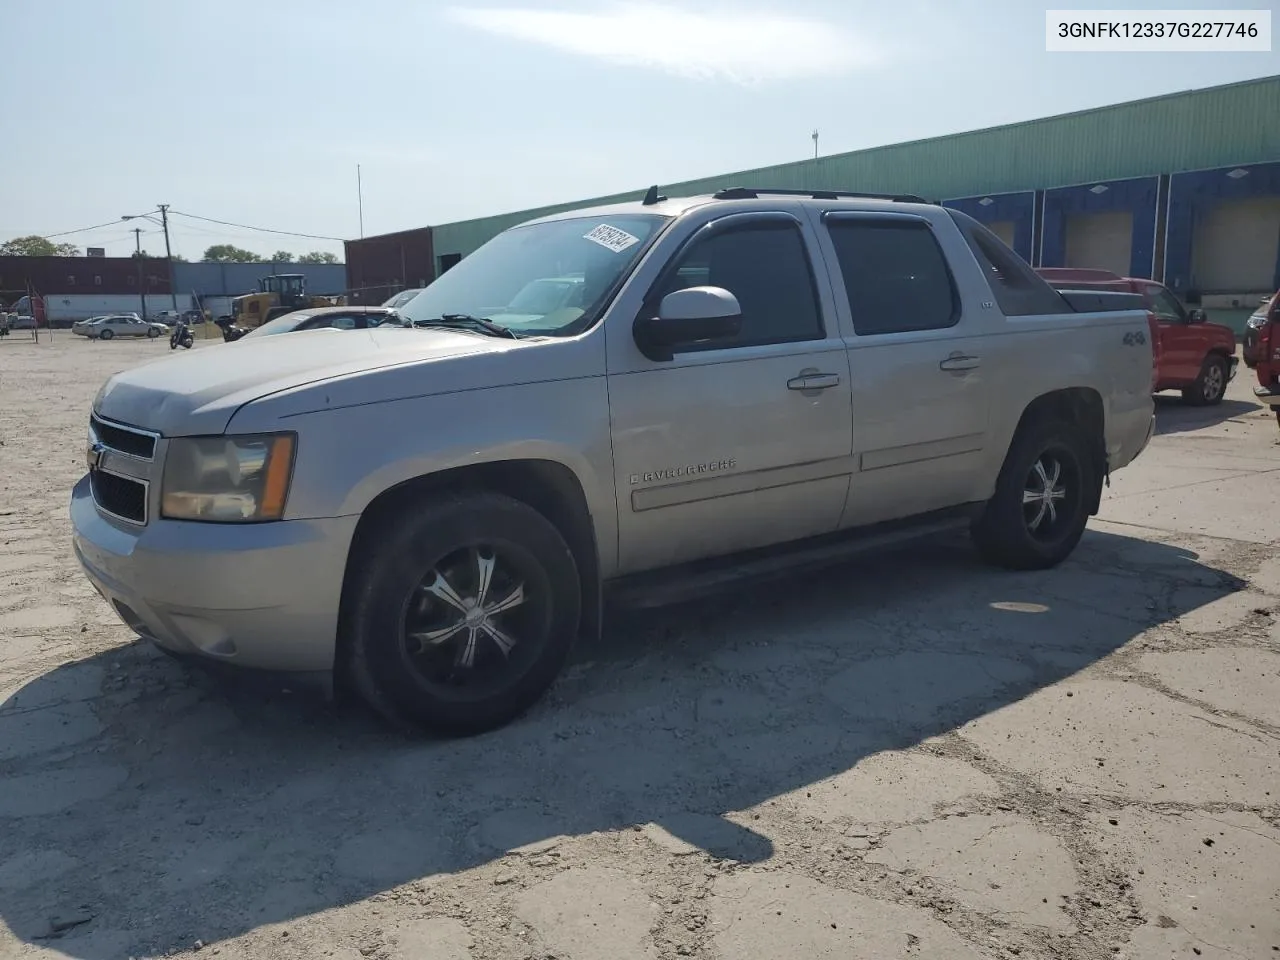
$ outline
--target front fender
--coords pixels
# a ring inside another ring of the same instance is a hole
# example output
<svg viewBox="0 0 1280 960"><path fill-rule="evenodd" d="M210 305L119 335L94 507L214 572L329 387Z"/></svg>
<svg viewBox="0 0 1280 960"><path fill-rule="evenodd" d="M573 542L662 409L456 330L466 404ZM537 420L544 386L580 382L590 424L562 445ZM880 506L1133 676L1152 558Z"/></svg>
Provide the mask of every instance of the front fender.
<svg viewBox="0 0 1280 960"><path fill-rule="evenodd" d="M616 555L617 528L607 387L603 376L481 389L308 412L279 418L279 428L297 431L298 444L286 514L288 519L358 516L383 492L407 481L459 467L511 460L544 460L564 465L578 479L591 514L602 563ZM236 432L234 418L228 432Z"/></svg>

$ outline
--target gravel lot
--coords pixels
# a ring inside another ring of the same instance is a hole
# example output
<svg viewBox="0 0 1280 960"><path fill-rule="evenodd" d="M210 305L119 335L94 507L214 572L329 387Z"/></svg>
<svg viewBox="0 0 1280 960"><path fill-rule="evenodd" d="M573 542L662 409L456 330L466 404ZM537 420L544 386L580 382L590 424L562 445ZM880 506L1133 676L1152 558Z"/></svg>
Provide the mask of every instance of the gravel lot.
<svg viewBox="0 0 1280 960"><path fill-rule="evenodd" d="M88 404L108 374L169 352L166 342L90 343L62 334L49 344L0 339L0 957L111 959L162 955L359 960L764 958L1280 958L1280 447L1274 419L1249 402L1251 373L1243 370L1221 408L1198 411L1162 402L1159 435L1136 465L1117 474L1079 552L1057 572L1010 576L981 567L963 540L930 544L693 606L614 618L599 649L583 650L549 700L511 728L465 742L414 742L390 735L354 708L335 712L299 694L253 692L190 673L133 639L79 574L69 544L67 493L81 473Z"/></svg>

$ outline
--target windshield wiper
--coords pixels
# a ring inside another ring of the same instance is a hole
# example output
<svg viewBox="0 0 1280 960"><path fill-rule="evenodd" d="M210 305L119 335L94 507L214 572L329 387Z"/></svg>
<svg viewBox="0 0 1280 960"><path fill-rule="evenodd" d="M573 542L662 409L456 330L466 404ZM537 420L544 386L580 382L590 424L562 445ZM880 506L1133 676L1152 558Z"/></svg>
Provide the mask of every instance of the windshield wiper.
<svg viewBox="0 0 1280 960"><path fill-rule="evenodd" d="M518 335L509 328L493 323L487 319L465 314L446 314L440 317L424 320L417 320L412 322L413 327L435 327L474 330L493 336L514 339L519 339Z"/></svg>

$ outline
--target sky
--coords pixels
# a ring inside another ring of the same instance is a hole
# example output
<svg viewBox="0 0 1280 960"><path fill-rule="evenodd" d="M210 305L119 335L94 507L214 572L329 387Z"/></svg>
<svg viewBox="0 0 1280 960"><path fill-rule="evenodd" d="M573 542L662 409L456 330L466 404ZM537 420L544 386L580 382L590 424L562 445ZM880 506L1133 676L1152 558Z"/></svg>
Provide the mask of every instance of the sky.
<svg viewBox="0 0 1280 960"><path fill-rule="evenodd" d="M1046 53L1044 5L1022 0L500 0L483 3L439 0L0 0L0 110L7 136L0 158L0 239L105 226L54 238L124 256L134 251L133 225L143 225L142 246L153 255L164 251L158 225L118 218L170 204L173 251L196 260L210 244L231 243L257 252L326 250L342 255L341 238L353 238L368 235L495 214L811 157L815 127L823 155L912 140L1280 73L1280 41L1270 53ZM1275 0L1197 1L1193 9L1267 8ZM1053 9L1096 9L1103 4L1055 0ZM1127 9L1173 6L1129 1Z"/></svg>

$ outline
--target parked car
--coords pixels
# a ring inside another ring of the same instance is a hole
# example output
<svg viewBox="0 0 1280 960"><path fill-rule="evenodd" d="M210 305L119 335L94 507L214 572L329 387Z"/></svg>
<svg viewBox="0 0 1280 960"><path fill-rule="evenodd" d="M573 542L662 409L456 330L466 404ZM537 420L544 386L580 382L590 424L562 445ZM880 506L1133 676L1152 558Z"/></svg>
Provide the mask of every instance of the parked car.
<svg viewBox="0 0 1280 960"><path fill-rule="evenodd" d="M389 324L399 326L405 325L403 319L395 309L369 306L342 306L323 308L310 308L283 315L251 330L239 339L246 340L283 333L328 328L341 330L364 329Z"/></svg>
<svg viewBox="0 0 1280 960"><path fill-rule="evenodd" d="M35 318L30 315L11 314L9 318L9 330L28 330L35 329L37 325Z"/></svg>
<svg viewBox="0 0 1280 960"><path fill-rule="evenodd" d="M148 319L154 322L165 324L167 326L171 326L177 323L181 315L177 310L163 310L150 315Z"/></svg>
<svg viewBox="0 0 1280 960"><path fill-rule="evenodd" d="M162 323L141 320L136 314L108 316L94 319L73 325L72 332L93 339L108 340L118 337L141 337L154 338L168 335L169 327Z"/></svg>
<svg viewBox="0 0 1280 960"><path fill-rule="evenodd" d="M105 320L110 319L110 315L90 317L83 320L74 322L71 327L72 332L77 335L88 336L88 331L90 327L100 324ZM129 315L121 315L136 317L136 313Z"/></svg>
<svg viewBox="0 0 1280 960"><path fill-rule="evenodd" d="M1224 325L1209 322L1203 309L1187 309L1169 289L1162 284L1148 279L1122 277L1110 271L1068 268L1041 268L1037 271L1058 290L1112 290L1138 294L1153 316L1158 330L1157 361L1156 392L1174 389L1181 390L1184 401L1198 405L1219 404L1225 395L1227 385L1237 373L1236 341L1234 332Z"/></svg>
<svg viewBox="0 0 1280 960"><path fill-rule="evenodd" d="M1262 327L1271 319L1280 317L1280 290L1271 296L1262 298L1258 308L1247 320L1243 342L1242 353L1245 364L1251 369L1256 367L1261 355L1259 339Z"/></svg>
<svg viewBox="0 0 1280 960"><path fill-rule="evenodd" d="M401 308L415 326L348 336L267 337L132 368L109 378L94 400L89 427L89 470L70 497L75 550L88 578L132 629L173 652L253 668L342 677L388 719L453 734L486 730L511 720L538 699L557 675L575 639L599 634L604 593L649 604L701 593L723 580L965 528L987 562L1017 570L1053 568L1071 554L1099 504L1105 479L1140 455L1154 431L1153 354L1142 298L1118 292L1056 292L985 227L961 212L915 200L739 189L694 199L660 199L653 190L643 201L556 214L503 231ZM485 314L538 279L582 274L581 307L506 321Z"/></svg>

